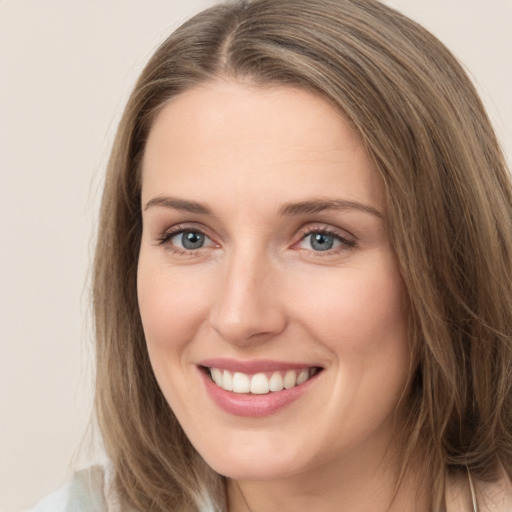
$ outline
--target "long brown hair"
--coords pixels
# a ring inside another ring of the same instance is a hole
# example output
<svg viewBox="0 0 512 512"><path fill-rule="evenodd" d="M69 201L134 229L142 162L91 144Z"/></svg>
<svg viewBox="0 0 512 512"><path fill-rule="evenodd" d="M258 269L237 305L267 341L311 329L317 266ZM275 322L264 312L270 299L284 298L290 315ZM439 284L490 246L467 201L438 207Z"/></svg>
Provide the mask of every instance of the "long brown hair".
<svg viewBox="0 0 512 512"><path fill-rule="evenodd" d="M385 181L390 234L410 300L410 342L412 353L409 393L402 404L407 412L403 471L420 446L425 457L424 472L431 486L431 507L442 511L446 473L466 468L482 479L494 479L499 462L510 472L512 465L512 193L510 178L489 120L469 78L448 50L427 31L397 12L373 0L258 0L218 5L190 19L160 46L142 73L127 104L112 151L103 196L93 282L97 345L96 412L106 448L116 471L117 489L127 502L143 511L196 510L210 499L218 511L226 509L222 478L209 469L191 446L160 391L149 363L136 297L136 271L141 232L140 189L141 158L153 119L167 101L195 85L223 76L256 84L282 84L306 88L330 100L356 128Z"/></svg>

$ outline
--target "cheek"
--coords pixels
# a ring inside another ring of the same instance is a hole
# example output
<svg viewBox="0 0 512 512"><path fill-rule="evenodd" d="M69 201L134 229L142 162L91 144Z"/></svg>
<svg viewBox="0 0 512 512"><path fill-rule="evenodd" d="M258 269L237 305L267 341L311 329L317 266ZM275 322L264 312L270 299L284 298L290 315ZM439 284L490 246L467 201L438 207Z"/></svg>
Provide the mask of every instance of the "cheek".
<svg viewBox="0 0 512 512"><path fill-rule="evenodd" d="M316 280L307 296L315 299L301 301L298 315L311 336L331 353L332 368L336 371L328 372L333 396L326 411L333 424L344 424L344 428L357 430L362 434L373 425L381 423L394 409L407 384L410 355L408 340L408 312L405 288L393 260L388 265L386 261L359 271L354 268L343 270L334 282ZM335 436L331 442L337 443Z"/></svg>
<svg viewBox="0 0 512 512"><path fill-rule="evenodd" d="M308 287L304 283L296 282L297 289L293 294L296 298L294 305L298 318L302 318L304 325L312 331L316 338L335 352L344 351L354 355L375 354L383 350L403 349L407 344L407 307L406 294L400 275L393 265L380 265L372 268L359 271L353 269L342 270L336 279L324 279L320 278L309 280ZM310 291L304 293L305 288Z"/></svg>
<svg viewBox="0 0 512 512"><path fill-rule="evenodd" d="M159 266L151 262L147 264L143 259L139 262L138 277L138 301L150 362L157 381L167 401L177 416L183 419L189 417L187 411L190 403L197 402L196 389L189 389L186 376L191 371L190 356L192 343L204 322L208 294L192 284L198 281L189 278L186 273L170 269L168 265Z"/></svg>
<svg viewBox="0 0 512 512"><path fill-rule="evenodd" d="M143 327L150 356L155 352L174 352L182 350L194 336L203 321L207 307L207 293L194 284L201 280L187 278L188 276L178 272L170 272L169 268L159 269L157 265L146 265L143 260L139 263L138 278L138 298Z"/></svg>
<svg viewBox="0 0 512 512"><path fill-rule="evenodd" d="M324 284L320 292L319 281L310 291L315 300L302 301L300 316L311 337L324 346L331 353L332 371L327 373L332 398L321 406L318 412L318 418L326 417L326 424L336 425L336 429L326 428L332 448L349 439L356 442L372 432L377 426L382 425L393 415L399 399L406 388L410 357L408 341L408 321L406 293L400 276L392 267L376 267L374 271L358 272L352 271L336 281L344 284L337 286ZM340 437L340 432L347 434Z"/></svg>

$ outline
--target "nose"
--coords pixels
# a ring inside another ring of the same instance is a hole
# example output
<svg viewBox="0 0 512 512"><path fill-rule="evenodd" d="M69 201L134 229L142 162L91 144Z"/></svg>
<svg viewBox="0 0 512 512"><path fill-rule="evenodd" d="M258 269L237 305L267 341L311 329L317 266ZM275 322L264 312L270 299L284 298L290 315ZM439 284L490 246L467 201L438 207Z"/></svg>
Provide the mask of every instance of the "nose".
<svg viewBox="0 0 512 512"><path fill-rule="evenodd" d="M210 312L210 322L213 329L226 341L241 346L247 346L265 342L282 332L285 328L287 322L280 288L280 280L276 278L276 273L268 259L245 253L239 253L226 262L221 282L219 286L218 297Z"/></svg>

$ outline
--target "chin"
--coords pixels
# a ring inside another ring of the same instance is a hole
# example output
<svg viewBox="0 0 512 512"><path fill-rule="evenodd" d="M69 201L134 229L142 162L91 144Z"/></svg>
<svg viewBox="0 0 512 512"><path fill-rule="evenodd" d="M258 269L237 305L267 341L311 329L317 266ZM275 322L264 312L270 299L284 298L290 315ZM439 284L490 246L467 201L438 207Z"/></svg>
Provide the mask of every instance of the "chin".
<svg viewBox="0 0 512 512"><path fill-rule="evenodd" d="M294 469L290 461L283 461L281 462L261 460L230 460L223 461L215 460L212 464L208 463L212 469L224 477L239 481L252 481L281 480L299 473L301 472Z"/></svg>
<svg viewBox="0 0 512 512"><path fill-rule="evenodd" d="M228 478L248 481L277 480L282 479L303 473L314 466L313 456L307 462L303 448L287 446L280 442L280 448L276 448L274 443L267 440L257 442L253 441L251 445L244 444L237 446L223 447L221 453L209 451L201 454L209 466L218 473ZM297 456L302 452L301 457Z"/></svg>

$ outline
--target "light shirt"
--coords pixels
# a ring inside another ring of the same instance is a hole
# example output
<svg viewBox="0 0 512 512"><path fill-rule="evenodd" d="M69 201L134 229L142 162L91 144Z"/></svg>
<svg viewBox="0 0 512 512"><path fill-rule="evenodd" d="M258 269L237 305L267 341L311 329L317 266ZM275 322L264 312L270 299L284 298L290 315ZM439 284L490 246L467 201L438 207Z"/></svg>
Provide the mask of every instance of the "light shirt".
<svg viewBox="0 0 512 512"><path fill-rule="evenodd" d="M73 476L62 488L46 497L33 508L24 512L137 512L136 510L122 505L112 486L113 480L113 471L110 465L96 465L76 472ZM207 503L201 508L201 512L214 512L214 508L209 499Z"/></svg>
<svg viewBox="0 0 512 512"><path fill-rule="evenodd" d="M108 504L106 496L112 495L111 491L108 487L108 470L101 466L90 466L92 467L76 472L73 476L62 488L46 497L28 512L122 512L117 501L111 498Z"/></svg>

